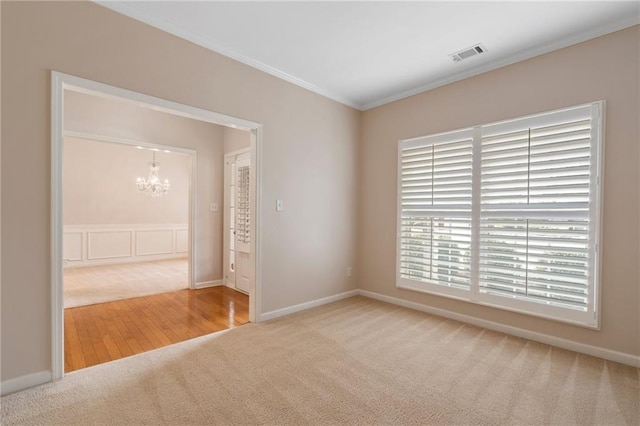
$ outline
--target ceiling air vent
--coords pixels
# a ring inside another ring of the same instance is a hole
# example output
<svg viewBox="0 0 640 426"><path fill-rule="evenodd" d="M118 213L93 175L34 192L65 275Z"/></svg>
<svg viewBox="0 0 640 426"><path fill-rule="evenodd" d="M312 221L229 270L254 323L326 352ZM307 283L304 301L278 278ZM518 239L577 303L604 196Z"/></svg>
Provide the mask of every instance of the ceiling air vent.
<svg viewBox="0 0 640 426"><path fill-rule="evenodd" d="M486 48L481 44L477 44L477 45L467 48L449 55L454 62L459 62L470 57L486 52Z"/></svg>

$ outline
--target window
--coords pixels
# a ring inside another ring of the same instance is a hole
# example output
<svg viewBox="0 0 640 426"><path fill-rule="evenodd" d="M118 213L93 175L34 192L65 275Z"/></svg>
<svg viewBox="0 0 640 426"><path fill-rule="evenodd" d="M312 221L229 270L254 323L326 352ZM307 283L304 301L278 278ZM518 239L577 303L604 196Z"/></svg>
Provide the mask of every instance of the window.
<svg viewBox="0 0 640 426"><path fill-rule="evenodd" d="M240 165L237 168L236 203L235 214L236 212L235 223L235 230L237 234L237 240L242 243L250 243L250 188L249 184L250 174L250 166Z"/></svg>
<svg viewBox="0 0 640 426"><path fill-rule="evenodd" d="M432 293L597 328L600 191L603 101L561 110L440 134L400 141L398 159L398 214L397 287Z"/></svg>

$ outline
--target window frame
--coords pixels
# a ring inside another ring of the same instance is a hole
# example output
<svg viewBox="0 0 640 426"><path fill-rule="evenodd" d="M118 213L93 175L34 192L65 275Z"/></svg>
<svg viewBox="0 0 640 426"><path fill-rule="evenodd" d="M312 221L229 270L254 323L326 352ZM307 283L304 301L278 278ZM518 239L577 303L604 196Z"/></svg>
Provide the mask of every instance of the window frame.
<svg viewBox="0 0 640 426"><path fill-rule="evenodd" d="M399 140L397 149L396 252L396 287L468 302L598 330L600 329L600 319L602 243L604 148L605 101L601 100L540 113L429 135ZM586 311L555 306L518 297L492 294L480 291L479 274L480 239L480 221L482 212L480 203L481 185L481 157L483 129L488 128L520 126L525 122L535 123L548 117L559 116L572 116L572 110L584 109L591 108L591 126L590 141L591 151L589 205L587 217L589 221L589 235L587 300ZM473 134L472 164L471 259L470 289L466 290L425 281L412 280L401 275L401 229L403 218L402 196L403 148L427 146L462 134Z"/></svg>

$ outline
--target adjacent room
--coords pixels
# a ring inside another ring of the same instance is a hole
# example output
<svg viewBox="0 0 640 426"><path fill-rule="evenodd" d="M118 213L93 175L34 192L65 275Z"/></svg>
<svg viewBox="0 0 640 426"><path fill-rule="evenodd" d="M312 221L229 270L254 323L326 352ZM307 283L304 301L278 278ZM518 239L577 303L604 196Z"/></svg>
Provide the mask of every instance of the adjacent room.
<svg viewBox="0 0 640 426"><path fill-rule="evenodd" d="M71 90L64 91L63 165L62 176L63 220L64 364L66 373L248 323L249 291L246 276L250 275L247 239L251 228L246 212L238 211L244 220L236 220L236 165L228 157L244 153L249 170L250 136L248 132L152 110L117 99ZM247 248L238 256L242 261L236 287L235 244ZM240 241L233 230L236 222L244 224L246 234ZM249 194L247 185L241 193Z"/></svg>
<svg viewBox="0 0 640 426"><path fill-rule="evenodd" d="M70 308L185 289L189 288L188 275L189 251L188 234L190 154L173 153L167 150L105 142L68 136L64 141L64 260L64 306ZM155 177L161 184L155 195L150 187L139 189L133 176L137 175L146 182L152 181L154 176L149 177L149 167L161 167L162 174Z"/></svg>
<svg viewBox="0 0 640 426"><path fill-rule="evenodd" d="M640 425L640 5L639 1L503 2L274 2L95 1L0 2L1 92L0 208L1 220L0 422L4 425L135 424L198 425Z"/></svg>

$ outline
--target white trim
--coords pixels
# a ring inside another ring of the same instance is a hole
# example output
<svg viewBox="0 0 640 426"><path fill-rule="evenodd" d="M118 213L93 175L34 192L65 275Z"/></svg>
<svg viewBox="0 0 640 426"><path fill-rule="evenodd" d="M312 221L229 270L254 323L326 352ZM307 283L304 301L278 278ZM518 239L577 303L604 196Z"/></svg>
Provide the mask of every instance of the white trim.
<svg viewBox="0 0 640 426"><path fill-rule="evenodd" d="M83 132L63 130L63 137L69 137L99 142L103 142L131 146L138 146L150 149L158 149L164 151L169 151L174 154L197 155L197 151L194 149L183 148L174 146L160 144L138 140L116 137L107 136Z"/></svg>
<svg viewBox="0 0 640 426"><path fill-rule="evenodd" d="M64 230L68 232L80 232L84 230L106 231L121 230L139 230L143 231L166 230L172 229L179 230L186 230L189 224L185 223L170 223L162 224L150 223L138 224L125 223L121 224L106 224L68 225L64 225Z"/></svg>
<svg viewBox="0 0 640 426"><path fill-rule="evenodd" d="M197 282L195 284L195 289L200 289L212 287L222 286L224 285L222 281L223 280L213 280L209 281Z"/></svg>
<svg viewBox="0 0 640 426"><path fill-rule="evenodd" d="M52 334L51 339L52 380L61 379L64 375L64 315L62 273L63 242L62 229L62 185L63 107L63 94L66 89L110 99L115 99L175 115L239 129L252 131L252 163L255 167L257 179L255 190L257 203L252 214L255 219L256 226L254 242L255 246L254 266L255 280L250 296L250 311L249 320L254 323L260 318L261 308L262 275L261 266L261 211L262 187L261 183L262 135L262 124L186 105L74 76L55 71L51 71L51 247L51 274L52 290L51 296ZM195 155L191 155L192 166L190 223L195 225L195 215L197 200L195 196L195 182L196 170ZM189 272L189 281L195 286L195 262L191 261ZM194 245L195 236L191 225L189 245Z"/></svg>
<svg viewBox="0 0 640 426"><path fill-rule="evenodd" d="M65 260L65 264L63 266L63 270L71 270L77 268L89 267L96 266L117 265L133 264L140 263L182 259L188 259L188 253L175 253L177 254L155 255L145 255L143 259L141 256L135 257L111 257L93 260L73 261Z"/></svg>
<svg viewBox="0 0 640 426"><path fill-rule="evenodd" d="M597 164L596 177L595 204L599 207L595 214L596 222L594 237L595 241L598 241L599 246L593 248L596 257L594 278L598 284L594 302L594 310L596 314L595 322L598 330L601 329L601 316L602 281L602 269L603 261L602 248L603 237L602 231L604 227L604 223L603 219L604 213L604 169L605 165L604 148L605 141L606 107L606 99L597 103L598 107L598 116L600 120L598 131L598 135L597 155L599 159L596 163Z"/></svg>
<svg viewBox="0 0 640 426"><path fill-rule="evenodd" d="M262 215L262 185L263 181L262 168L262 164L263 147L262 140L263 130L261 125L254 128L251 132L250 142L251 154L251 170L253 174L251 181L252 188L255 193L255 203L252 203L253 208L250 212L251 217L255 218L253 237L251 241L250 255L250 261L254 272L252 292L250 292L249 317L249 322L260 322L262 313Z"/></svg>
<svg viewBox="0 0 640 426"><path fill-rule="evenodd" d="M250 152L250 147L246 147L244 148L240 148L240 149L229 152L224 153L224 156L225 158L241 154Z"/></svg>
<svg viewBox="0 0 640 426"><path fill-rule="evenodd" d="M52 380L52 371L42 371L40 372L34 373L3 381L0 384L0 395L4 396L16 392L32 387L47 383Z"/></svg>
<svg viewBox="0 0 640 426"><path fill-rule="evenodd" d="M226 282L227 281L222 281L221 285L226 287L243 294L247 295L250 294L246 291L239 288L235 287L235 284L231 284Z"/></svg>
<svg viewBox="0 0 640 426"><path fill-rule="evenodd" d="M359 295L384 302L431 314L499 332L569 350L640 368L640 355L635 355L594 346L562 338L499 323L449 311L398 298L364 290L358 290Z"/></svg>
<svg viewBox="0 0 640 426"><path fill-rule="evenodd" d="M196 222L197 200L196 191L197 193L197 154L194 149L194 153L190 157L190 171L191 175L189 181L189 204L187 237L188 257L188 277L189 288L191 289L195 288L196 278L196 255L197 251L196 244Z"/></svg>
<svg viewBox="0 0 640 426"><path fill-rule="evenodd" d="M471 254L470 277L478 277L480 269L480 247L481 249L480 239L481 235L479 226L472 227L471 232L471 241L470 250ZM481 185L472 185L471 224L481 222ZM472 182L481 182L482 175L481 168L481 161L472 161ZM476 142L472 144L472 159L482 158L482 145ZM479 300L480 296L479 286L470 285L470 289L469 298L475 302ZM473 141L479 141L482 139L482 131L480 126L473 127Z"/></svg>
<svg viewBox="0 0 640 426"><path fill-rule="evenodd" d="M267 321L287 315L319 306L355 296L359 294L359 289L349 291L326 297L299 304L276 310L264 313L260 316L260 321Z"/></svg>
<svg viewBox="0 0 640 426"><path fill-rule="evenodd" d="M498 61L488 63L484 65L462 72L449 74L448 76L430 83L387 97L369 102L359 105L360 111L365 111L446 85L482 74L491 71L545 54L552 52L599 37L634 26L640 23L640 17L632 15L613 23L599 27L593 28L585 32L572 34L570 37L554 41L536 48L526 49Z"/></svg>
<svg viewBox="0 0 640 426"><path fill-rule="evenodd" d="M63 94L64 87L63 76L52 71L51 98L51 136L52 140L51 147L51 225L51 304L52 326L51 341L51 357L52 367L50 380L61 379L64 375L64 316L63 273L63 239L62 186L63 136Z"/></svg>
<svg viewBox="0 0 640 426"><path fill-rule="evenodd" d="M56 71L52 71L52 78L60 80L61 88L67 89L82 93L122 102L127 102L139 106L148 108L178 116L248 131L261 126L261 124L236 117L210 111L133 91L90 80ZM59 128L62 132L62 122Z"/></svg>

